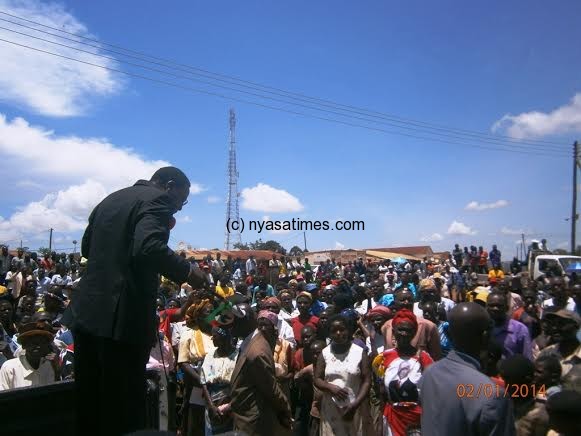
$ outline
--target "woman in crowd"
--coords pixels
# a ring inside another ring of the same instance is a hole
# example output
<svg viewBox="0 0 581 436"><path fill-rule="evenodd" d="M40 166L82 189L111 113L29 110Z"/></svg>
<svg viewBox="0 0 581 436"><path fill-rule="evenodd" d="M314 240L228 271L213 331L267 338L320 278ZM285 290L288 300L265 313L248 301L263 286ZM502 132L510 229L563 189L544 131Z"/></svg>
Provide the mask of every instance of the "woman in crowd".
<svg viewBox="0 0 581 436"><path fill-rule="evenodd" d="M299 315L294 306L293 297L293 292L290 290L282 290L278 295L278 299L280 300L281 304L280 316L286 321L287 321L294 317Z"/></svg>
<svg viewBox="0 0 581 436"><path fill-rule="evenodd" d="M277 327L278 317L275 313L265 310L259 312L257 319L258 327L264 335L273 349L273 354L275 366L275 374L280 385L287 398L290 400L290 381L294 376L292 365L292 359L293 357L291 344L287 341L279 336Z"/></svg>
<svg viewBox="0 0 581 436"><path fill-rule="evenodd" d="M373 366L375 374L383 380L384 395L386 402L384 413L384 435L406 436L408 430L420 427L421 409L419 402L419 392L417 386L423 372L433 361L429 354L411 345L411 341L417 332L418 326L416 316L407 309L400 309L393 318L392 326L397 345L396 348L385 351L374 359Z"/></svg>
<svg viewBox="0 0 581 436"><path fill-rule="evenodd" d="M179 346L178 363L183 372L186 386L184 400L182 428L185 436L204 435L204 426L205 404L200 377L200 369L206 354L211 353L215 350L211 334L211 326L204 320L213 311L213 305L207 298L193 304L186 310L186 324L189 328L181 335Z"/></svg>
<svg viewBox="0 0 581 436"><path fill-rule="evenodd" d="M236 363L238 351L234 345L230 331L221 327L214 327L212 330L212 339L216 349L212 352L207 354L204 360L201 370L201 381L204 399L206 404L206 413L205 417L206 425L206 436L232 431L233 427L233 422L230 416L230 382Z"/></svg>
<svg viewBox="0 0 581 436"><path fill-rule="evenodd" d="M328 328L329 320L334 314L334 306L329 306L319 314L319 322L316 331L316 340L324 341L327 345L330 343L329 336Z"/></svg>
<svg viewBox="0 0 581 436"><path fill-rule="evenodd" d="M369 418L365 400L370 388L371 378L370 366L367 355L362 347L353 344L353 324L345 316L337 315L330 319L329 328L331 344L324 349L317 363L315 373L315 386L320 389L322 394L320 416L320 436L337 436L360 435L369 430Z"/></svg>
<svg viewBox="0 0 581 436"><path fill-rule="evenodd" d="M370 357L370 361L373 361L377 355L381 355L384 351L385 339L381 332L381 328L385 322L392 318L393 312L388 308L379 304L373 308L366 316L364 322L360 322L360 327L366 337L366 345ZM372 377L372 383L369 396L370 412L372 422L376 435L382 434L383 422L383 401L381 392L381 385L382 381L377 379L376 377Z"/></svg>
<svg viewBox="0 0 581 436"><path fill-rule="evenodd" d="M308 292L301 292L297 297L297 307L299 312L298 316L291 319L290 323L293 329L295 340L300 343L301 337L301 331L304 326L309 324L315 327L318 327L319 318L315 316L310 314L310 310L313 300L312 295Z"/></svg>

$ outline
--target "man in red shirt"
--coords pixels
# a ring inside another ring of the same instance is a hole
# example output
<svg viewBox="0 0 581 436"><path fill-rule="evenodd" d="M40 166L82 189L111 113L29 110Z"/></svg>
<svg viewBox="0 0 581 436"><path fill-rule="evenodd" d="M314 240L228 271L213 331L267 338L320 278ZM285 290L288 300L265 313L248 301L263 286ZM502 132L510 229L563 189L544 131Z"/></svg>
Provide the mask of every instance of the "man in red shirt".
<svg viewBox="0 0 581 436"><path fill-rule="evenodd" d="M480 246L479 249L479 258L480 256L479 263L479 269L480 269L479 273L484 274L488 273L487 265L488 257L488 251L484 250L482 246Z"/></svg>

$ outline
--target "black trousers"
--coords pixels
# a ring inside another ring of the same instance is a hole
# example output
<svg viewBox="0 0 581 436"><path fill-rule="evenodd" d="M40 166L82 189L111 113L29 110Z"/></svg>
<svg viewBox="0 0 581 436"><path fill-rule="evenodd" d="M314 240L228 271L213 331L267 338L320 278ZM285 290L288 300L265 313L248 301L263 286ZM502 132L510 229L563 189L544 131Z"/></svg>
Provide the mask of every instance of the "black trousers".
<svg viewBox="0 0 581 436"><path fill-rule="evenodd" d="M146 373L145 368L152 347L117 341L109 338L98 337L77 328L74 333L75 398L76 416L75 430L77 435L105 435L116 436L146 428Z"/></svg>

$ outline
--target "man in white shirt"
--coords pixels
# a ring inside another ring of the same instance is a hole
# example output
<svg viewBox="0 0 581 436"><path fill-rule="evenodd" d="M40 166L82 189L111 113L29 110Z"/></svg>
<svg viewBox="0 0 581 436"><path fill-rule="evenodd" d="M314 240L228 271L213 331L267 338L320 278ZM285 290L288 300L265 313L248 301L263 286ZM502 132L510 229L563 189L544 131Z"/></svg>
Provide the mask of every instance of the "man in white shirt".
<svg viewBox="0 0 581 436"><path fill-rule="evenodd" d="M212 261L212 272L217 276L219 276L222 272L224 268L225 264L223 260L221 260L221 253L218 252L216 255L216 259Z"/></svg>
<svg viewBox="0 0 581 436"><path fill-rule="evenodd" d="M398 279L398 275L396 271L394 269L393 265L389 265L387 268L387 272L384 275L384 282L388 282L390 277L392 277L393 281L393 282L397 283Z"/></svg>
<svg viewBox="0 0 581 436"><path fill-rule="evenodd" d="M0 369L0 391L24 387L48 385L55 382L55 372L51 363L55 356L51 351L51 345L54 335L49 331L50 325L43 323L32 322L21 326L19 335L17 341L22 345L24 352L13 358L6 361Z"/></svg>
<svg viewBox="0 0 581 436"><path fill-rule="evenodd" d="M257 264L255 260L253 255L250 255L249 259L246 262L246 274L249 276L252 271L256 272L257 270Z"/></svg>
<svg viewBox="0 0 581 436"><path fill-rule="evenodd" d="M550 295L551 293L552 297L543 301L542 305L542 309L545 309L549 307L554 307L558 310L563 309L569 310L575 312L576 310L576 304L573 298L569 297L566 291L563 279L559 277L553 279L551 286Z"/></svg>
<svg viewBox="0 0 581 436"><path fill-rule="evenodd" d="M48 292L51 282L51 278L47 277L44 268L39 268L36 273L37 279L37 286L36 291L37 295L42 295Z"/></svg>

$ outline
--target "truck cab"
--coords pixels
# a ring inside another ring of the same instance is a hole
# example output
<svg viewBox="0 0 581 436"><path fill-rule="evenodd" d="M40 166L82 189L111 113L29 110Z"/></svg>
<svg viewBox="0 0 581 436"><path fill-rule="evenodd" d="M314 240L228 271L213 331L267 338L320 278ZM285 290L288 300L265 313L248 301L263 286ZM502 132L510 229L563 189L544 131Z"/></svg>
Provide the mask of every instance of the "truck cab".
<svg viewBox="0 0 581 436"><path fill-rule="evenodd" d="M528 268L530 276L535 280L549 272L553 273L553 275L557 275L566 276L566 269L572 264L581 263L581 256L565 255L541 254L531 253Z"/></svg>

